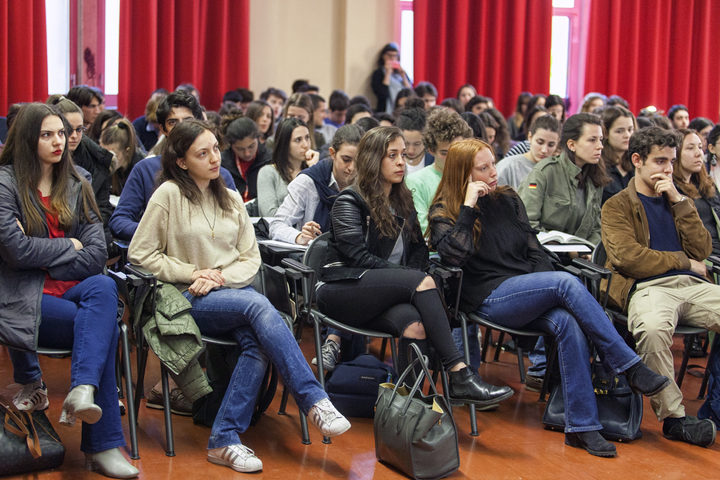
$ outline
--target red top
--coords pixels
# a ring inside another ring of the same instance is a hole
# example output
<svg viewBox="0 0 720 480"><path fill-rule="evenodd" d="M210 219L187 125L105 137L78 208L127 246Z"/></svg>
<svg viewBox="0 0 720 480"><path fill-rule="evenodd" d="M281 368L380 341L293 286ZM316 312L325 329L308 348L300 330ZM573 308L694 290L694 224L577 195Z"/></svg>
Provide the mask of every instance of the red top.
<svg viewBox="0 0 720 480"><path fill-rule="evenodd" d="M247 173L254 161L254 159L250 161L241 161L237 155L235 157L237 167L241 174L243 178L247 180ZM246 202L250 200L248 197L249 193L249 190L246 184L245 192L239 192L242 193L243 199Z"/></svg>
<svg viewBox="0 0 720 480"><path fill-rule="evenodd" d="M68 290L79 283L79 281L64 281L53 279L47 273L42 294L46 294L54 296L60 297ZM57 216L49 212L45 214L49 233L49 238L65 238L65 232L60 228ZM50 197L41 196L40 197L43 204L49 209L50 207Z"/></svg>

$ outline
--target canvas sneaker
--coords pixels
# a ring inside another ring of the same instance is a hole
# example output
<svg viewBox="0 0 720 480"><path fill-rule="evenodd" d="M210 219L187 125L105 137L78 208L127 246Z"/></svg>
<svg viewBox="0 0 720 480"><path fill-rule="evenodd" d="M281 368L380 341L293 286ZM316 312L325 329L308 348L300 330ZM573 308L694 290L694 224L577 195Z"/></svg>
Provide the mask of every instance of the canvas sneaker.
<svg viewBox="0 0 720 480"><path fill-rule="evenodd" d="M333 371L338 363L339 363L341 350L339 344L333 340L327 339L321 349L321 353L324 369L328 371ZM312 365L317 365L317 358L315 357L312 361Z"/></svg>
<svg viewBox="0 0 720 480"><path fill-rule="evenodd" d="M23 385L23 388L17 392L13 399L14 404L18 410L30 412L37 410L44 410L49 407L49 403L46 384L41 380L30 384Z"/></svg>

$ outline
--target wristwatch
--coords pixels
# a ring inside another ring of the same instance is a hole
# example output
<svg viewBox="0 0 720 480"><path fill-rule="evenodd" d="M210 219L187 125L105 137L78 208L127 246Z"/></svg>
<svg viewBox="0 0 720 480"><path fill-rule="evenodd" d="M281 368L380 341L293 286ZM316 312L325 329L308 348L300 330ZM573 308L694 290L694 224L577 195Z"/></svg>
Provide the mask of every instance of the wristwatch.
<svg viewBox="0 0 720 480"><path fill-rule="evenodd" d="M681 200L677 200L679 201L673 203L673 205L675 205L687 199L687 197L683 195L682 195L680 199Z"/></svg>

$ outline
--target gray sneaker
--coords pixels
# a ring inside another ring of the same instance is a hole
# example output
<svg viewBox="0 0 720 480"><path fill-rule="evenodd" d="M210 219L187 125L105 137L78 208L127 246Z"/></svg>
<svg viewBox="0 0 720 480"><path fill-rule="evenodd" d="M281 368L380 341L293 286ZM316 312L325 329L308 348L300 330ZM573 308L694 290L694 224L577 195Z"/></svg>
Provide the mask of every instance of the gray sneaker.
<svg viewBox="0 0 720 480"><path fill-rule="evenodd" d="M322 346L321 351L323 366L326 371L333 371L340 360L340 345L333 340L327 339ZM317 357L314 357L311 362L313 365L317 365Z"/></svg>

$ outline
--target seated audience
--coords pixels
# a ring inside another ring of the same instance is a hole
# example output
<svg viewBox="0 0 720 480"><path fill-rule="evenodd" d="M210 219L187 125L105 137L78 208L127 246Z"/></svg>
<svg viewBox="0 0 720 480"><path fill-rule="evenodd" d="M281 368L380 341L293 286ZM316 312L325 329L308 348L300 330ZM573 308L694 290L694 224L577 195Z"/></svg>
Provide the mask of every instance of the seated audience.
<svg viewBox="0 0 720 480"><path fill-rule="evenodd" d="M557 341L565 414L565 444L585 449L591 454L604 457L616 456L616 448L602 437L591 376L586 335L615 374L625 372L631 387L651 396L669 385L669 379L649 370L618 334L602 308L578 279L565 272L554 272L529 223L521 201L510 187L498 187L494 155L491 147L484 142L473 139L459 142L450 147L443 176L430 212L429 245L440 254L443 262L464 269L461 297L462 311L475 311L494 322L513 328L531 327L551 334Z"/></svg>
<svg viewBox="0 0 720 480"><path fill-rule="evenodd" d="M401 132L397 127L377 127L364 135L358 147L358 176L356 184L340 193L332 209L327 265L318 274L322 283L317 290L317 304L321 311L350 325L375 329L399 336L398 367L403 370L408 364L409 343L416 343L422 352L427 354L432 344L445 370L449 372L449 396L451 400L484 406L495 404L512 396L513 392L509 387L498 387L482 381L476 371L463 362L463 356L453 342L446 313L438 290L432 278L423 272L428 263L428 251L419 226L410 193L404 183L405 168L403 155L404 143Z"/></svg>
<svg viewBox="0 0 720 480"><path fill-rule="evenodd" d="M673 181L678 192L692 199L699 215L703 223L710 234L713 248L713 255L720 255L720 196L714 183L706 171L700 135L696 131L685 129L678 130L682 139L678 144L676 151L676 159L673 169Z"/></svg>
<svg viewBox="0 0 720 480"><path fill-rule="evenodd" d="M402 131L406 146L406 174L409 175L424 168L434 162L434 158L426 149L423 140L423 133L426 125L427 115L424 109L414 108L403 108L397 116L396 125Z"/></svg>
<svg viewBox="0 0 720 480"><path fill-rule="evenodd" d="M472 138L473 132L464 120L456 112L446 109L440 109L429 113L423 137L423 141L426 149L434 158L434 162L421 170L408 176L406 180L407 186L411 192L414 206L417 213L421 231L427 230L427 214L443 173L444 162L450 145L465 138Z"/></svg>
<svg viewBox="0 0 720 480"><path fill-rule="evenodd" d="M146 152L150 151L157 142L160 136L158 123L156 113L157 108L161 100L169 93L166 89L161 88L154 91L146 103L144 115L137 118L132 122L138 138L142 144Z"/></svg>
<svg viewBox="0 0 720 480"><path fill-rule="evenodd" d="M83 125L83 118L81 109L66 97L55 97L54 99L57 111L65 117L69 126L68 146L73 162L87 171L91 176L91 184L100 213L103 222L107 248L111 259L117 255L117 251L113 243L111 232L108 225L109 218L113 211L110 201L111 181L111 174L110 170L113 154L83 134L87 128Z"/></svg>
<svg viewBox="0 0 720 480"><path fill-rule="evenodd" d="M714 443L720 411L713 403L720 393L720 384L713 382L707 401L698 412L698 417L686 415L681 391L674 381L673 355L671 349L676 325L682 324L720 331L720 287L709 282L704 261L712 251L711 237L704 225L692 201L678 192L672 180L673 166L679 139L670 131L655 126L636 131L630 139L629 152L636 173L628 187L607 201L602 210L602 239L607 252L607 266L613 274L608 293L611 304L627 313L628 327L635 340L637 351L648 367L672 380L670 386L651 397L651 405L658 419L663 422L663 435L670 439L707 447ZM707 368L716 379L720 373L720 356L711 354Z"/></svg>
<svg viewBox="0 0 720 480"><path fill-rule="evenodd" d="M322 96L315 94L309 94L313 104L313 118L316 135L316 139L319 140L318 147L327 144L331 142L337 128L324 122L328 115L327 103ZM323 135L321 140L318 135Z"/></svg>
<svg viewBox="0 0 720 480"><path fill-rule="evenodd" d="M357 153L357 146L362 136L362 130L354 125L345 125L339 128L329 149L330 159L322 160L315 165L302 171L288 185L288 193L269 224L269 232L271 239L288 243L306 245L313 239L329 229L331 208L339 192L352 184L355 178L355 160Z"/></svg>
<svg viewBox="0 0 720 480"><path fill-rule="evenodd" d="M437 101L438 93L436 87L432 83L425 81L417 83L414 89L416 95L423 100L425 106L425 110L429 110L436 105Z"/></svg>
<svg viewBox="0 0 720 480"><path fill-rule="evenodd" d="M131 240L152 194L157 186L156 180L161 167L161 161L160 156L152 155L137 163L130 172L115 209L109 221L109 226L113 235L120 240L127 241ZM195 97L184 92L174 92L162 100L156 112L160 128L164 135L168 135L174 127L189 119L202 119L203 112ZM235 189L233 178L225 168L221 167L220 172L227 187Z"/></svg>
<svg viewBox="0 0 720 480"><path fill-rule="evenodd" d="M330 95L328 104L329 106L329 113L324 122L338 128L344 124L347 110L349 107L349 98L346 93L341 90L334 90Z"/></svg>
<svg viewBox="0 0 720 480"><path fill-rule="evenodd" d="M668 110L667 117L670 121L674 129L688 129L690 119L688 110L686 106L681 104L676 104L671 106Z"/></svg>
<svg viewBox="0 0 720 480"><path fill-rule="evenodd" d="M320 154L311 148L311 141L310 132L305 122L297 118L284 119L278 126L272 158L272 163L264 166L259 171L257 181L257 200L260 217L273 217L288 193L287 186L302 170L317 163Z"/></svg>
<svg viewBox="0 0 720 480"><path fill-rule="evenodd" d="M610 106L603 109L601 115L603 131L603 146L602 157L610 182L604 187L602 197L602 205L609 198L627 187L634 174L634 169L627 153L630 138L637 127L635 118L630 111L621 106Z"/></svg>
<svg viewBox="0 0 720 480"><path fill-rule="evenodd" d="M144 158L139 148L135 135L135 131L131 123L127 119L123 118L103 131L100 138L100 146L113 153L113 159L110 167L111 177L111 194L117 196L121 194L130 173L135 165Z"/></svg>
<svg viewBox="0 0 720 480"><path fill-rule="evenodd" d="M265 100L256 100L249 104L245 113L246 117L254 121L258 127L260 135L259 140L261 144L266 144L268 139L274 135L274 128L275 124L272 107Z"/></svg>
<svg viewBox="0 0 720 480"><path fill-rule="evenodd" d="M536 165L520 188L519 194L526 208L530 226L544 231L557 230L585 239L594 244L600 242L600 207L602 192L607 179L601 157L603 137L600 118L593 114L577 114L570 117L563 126L561 138L562 153L558 156L547 158Z"/></svg>
<svg viewBox="0 0 720 480"><path fill-rule="evenodd" d="M720 166L718 162L717 156L720 155L720 124L714 126L708 134L707 146L708 150L706 158L706 168L708 171L709 175L714 181L717 189L720 190Z"/></svg>
<svg viewBox="0 0 720 480"><path fill-rule="evenodd" d="M110 126L114 125L119 120L125 117L116 110L107 109L100 112L85 133L87 136L97 143L100 143L100 137L103 131Z"/></svg>
<svg viewBox="0 0 720 480"><path fill-rule="evenodd" d="M604 106L607 99L605 95L595 92L591 92L586 94L581 105L580 113L595 113L595 110L600 108Z"/></svg>
<svg viewBox="0 0 720 480"><path fill-rule="evenodd" d="M552 115L557 119L561 126L565 122L566 116L566 105L564 100L558 95L551 94L547 97L544 105L548 112Z"/></svg>
<svg viewBox="0 0 720 480"><path fill-rule="evenodd" d="M694 117L689 123L687 128L691 130L695 130L699 135L702 141L702 145L703 153L707 153L707 137L714 125L710 119L703 117Z"/></svg>
<svg viewBox="0 0 720 480"><path fill-rule="evenodd" d="M397 94L394 107L393 114L397 114L401 109L407 107L406 103L409 98L417 98L417 96L412 88L403 88ZM424 110L424 101L421 106Z"/></svg>
<svg viewBox="0 0 720 480"><path fill-rule="evenodd" d="M527 135L531 126L537 118L549 114L546 108L542 105L535 105L526 112L526 117L521 127L521 131L524 132L524 138L509 149L505 155L505 157L513 156L525 153L530 150L530 143L527 139ZM539 97L539 99L545 100L545 97Z"/></svg>
<svg viewBox="0 0 720 480"><path fill-rule="evenodd" d="M464 84L458 89L456 97L460 103L462 108L464 109L467 103L474 97L478 95L475 87L471 84Z"/></svg>
<svg viewBox="0 0 720 480"><path fill-rule="evenodd" d="M241 117L233 120L225 127L224 138L229 147L222 153L222 166L231 173L235 186L246 202L257 197L257 179L260 169L271 162L271 155L263 144L259 143L260 133L257 124L247 117Z"/></svg>
<svg viewBox="0 0 720 480"><path fill-rule="evenodd" d="M359 104L350 105L346 111L346 114L344 124L352 124L356 123L359 119L367 117L372 117L372 112L371 108L364 104L358 103Z"/></svg>
<svg viewBox="0 0 720 480"><path fill-rule="evenodd" d="M170 133L162 161L162 183L153 195L130 245L129 259L147 269L162 281L176 285L192 306L191 313L202 334L238 341L241 345L241 353L212 428L208 444L207 460L243 473L262 470L262 462L239 438L249 425L268 361L272 361L293 395L302 413L308 415L309 422L327 436L339 435L350 428L350 424L334 407L312 373L292 333L267 298L249 286L262 264L253 229L240 194L226 188L219 174L221 156L217 139L204 122L190 120L179 125Z"/></svg>
<svg viewBox="0 0 720 480"><path fill-rule="evenodd" d="M83 124L86 129L89 128L97 116L104 108L104 97L102 93L99 89L85 85L79 85L71 88L68 92L66 97L80 107L83 115Z"/></svg>
<svg viewBox="0 0 720 480"><path fill-rule="evenodd" d="M67 122L54 107L32 102L22 107L10 130L8 139L0 158L0 248L0 291L4 300L0 333L2 343L8 345L14 373L14 381L24 387L12 399L17 408L28 412L47 409L49 402L36 351L38 346L63 349L72 348L70 391L63 402L60 423L71 427L78 418L83 422L80 448L85 454L87 467L109 477L134 479L139 471L126 460L120 449L125 443L118 405L115 368L118 338L116 285L113 280L102 274L107 254L100 215L89 183L73 165L68 147Z"/></svg>
<svg viewBox="0 0 720 480"><path fill-rule="evenodd" d="M531 125L528 137L530 148L526 153L504 158L497 167L499 185L507 185L517 191L534 167L543 160L554 155L560 139L560 125L554 116L546 114L540 117Z"/></svg>
<svg viewBox="0 0 720 480"><path fill-rule="evenodd" d="M287 100L287 96L284 91L273 87L270 87L262 92L259 99L267 102L271 107L273 111L273 117L277 123L282 117L282 110L284 105Z"/></svg>
<svg viewBox="0 0 720 480"><path fill-rule="evenodd" d="M310 132L311 144L311 148L315 149L319 147L317 136L315 132L314 111L314 106L309 95L302 93L293 93L283 108L283 119L292 118L297 118L303 121L307 126Z"/></svg>
<svg viewBox="0 0 720 480"><path fill-rule="evenodd" d="M490 108L491 102L489 98L483 96L475 95L465 104L465 111L473 113L478 115L488 108Z"/></svg>

